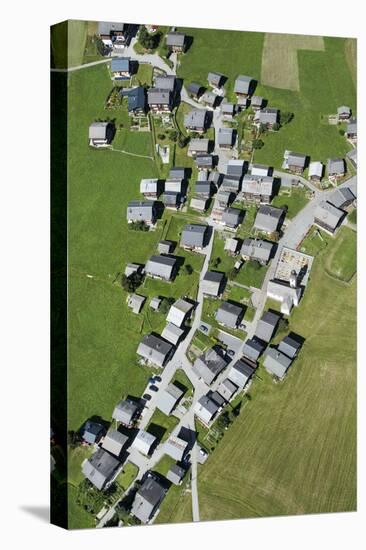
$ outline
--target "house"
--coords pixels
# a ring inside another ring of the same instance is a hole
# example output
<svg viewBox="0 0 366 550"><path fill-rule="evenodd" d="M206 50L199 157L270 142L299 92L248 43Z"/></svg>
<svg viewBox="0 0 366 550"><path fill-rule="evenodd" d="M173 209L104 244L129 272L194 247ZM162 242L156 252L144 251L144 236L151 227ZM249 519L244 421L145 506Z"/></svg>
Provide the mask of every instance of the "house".
<svg viewBox="0 0 366 550"><path fill-rule="evenodd" d="M98 448L91 457L85 460L82 464L82 472L85 478L86 478L99 490L103 490L108 486L115 476L121 464L119 460L102 448Z"/></svg>
<svg viewBox="0 0 366 550"><path fill-rule="evenodd" d="M185 180L186 174L186 169L183 167L172 167L169 172L169 176L168 176L170 180L175 180L173 179L181 180Z"/></svg>
<svg viewBox="0 0 366 550"><path fill-rule="evenodd" d="M105 436L103 441L102 448L106 451L117 457L119 457L123 448L129 440L129 437L117 430L110 430Z"/></svg>
<svg viewBox="0 0 366 550"><path fill-rule="evenodd" d="M115 131L114 126L111 122L93 122L89 127L89 145L96 148L101 147L109 146L111 143L114 136Z"/></svg>
<svg viewBox="0 0 366 550"><path fill-rule="evenodd" d="M281 208L277 208L269 205L261 205L258 210L255 220L254 224L254 228L265 233L269 234L277 231L283 217L284 212Z"/></svg>
<svg viewBox="0 0 366 550"><path fill-rule="evenodd" d="M206 90L202 96L201 97L200 102L209 107L213 109L216 107L216 103L218 99L218 96L214 93L210 91Z"/></svg>
<svg viewBox="0 0 366 550"><path fill-rule="evenodd" d="M268 343L271 339L277 327L278 323L280 319L280 315L273 312L268 311L263 314L262 318L258 321L255 333L255 336L261 340Z"/></svg>
<svg viewBox="0 0 366 550"><path fill-rule="evenodd" d="M318 161L314 161L309 164L308 176L311 181L320 182L323 176L323 174L324 168L322 163Z"/></svg>
<svg viewBox="0 0 366 550"><path fill-rule="evenodd" d="M225 101L221 103L221 110L222 114L225 118L230 120L233 118L237 111L236 110L236 106L232 103L230 103Z"/></svg>
<svg viewBox="0 0 366 550"><path fill-rule="evenodd" d="M210 154L196 154L195 161L197 168L202 170L203 169L207 170L212 168L213 164L213 156Z"/></svg>
<svg viewBox="0 0 366 550"><path fill-rule="evenodd" d="M154 203L149 201L144 202L144 201L135 200L129 202L127 208L127 219L128 223L143 222L148 225L152 225L155 224L157 215L156 207Z"/></svg>
<svg viewBox="0 0 366 550"><path fill-rule="evenodd" d="M206 128L207 122L207 110L203 109L195 108L188 113L184 116L184 127L188 130L199 132L204 132Z"/></svg>
<svg viewBox="0 0 366 550"><path fill-rule="evenodd" d="M174 346L163 339L160 336L152 334L145 335L139 345L137 350L137 354L150 364L156 365L162 368L170 358L174 350Z"/></svg>
<svg viewBox="0 0 366 550"><path fill-rule="evenodd" d="M171 191L165 191L162 196L162 201L164 205L166 208L175 209L179 209L180 206L182 201L182 197L180 193Z"/></svg>
<svg viewBox="0 0 366 550"><path fill-rule="evenodd" d="M105 432L104 426L98 422L93 421L88 419L84 424L81 429L81 436L84 442L92 445L97 444Z"/></svg>
<svg viewBox="0 0 366 550"><path fill-rule="evenodd" d="M174 94L176 83L176 77L173 75L167 75L163 76L158 76L155 78L154 85L155 88L164 90L168 90L173 94Z"/></svg>
<svg viewBox="0 0 366 550"><path fill-rule="evenodd" d="M253 260L258 261L261 265L265 265L269 262L272 252L273 248L273 244L269 242L260 239L256 239L248 238L243 241L241 249L241 255L244 260Z"/></svg>
<svg viewBox="0 0 366 550"><path fill-rule="evenodd" d="M248 359L254 363L255 364L258 360L265 347L259 340L254 337L254 338L247 339L243 347L242 352L246 359Z"/></svg>
<svg viewBox="0 0 366 550"><path fill-rule="evenodd" d="M175 178L173 179L167 179L165 182L165 192L169 192L182 193L183 191L183 186L184 180Z"/></svg>
<svg viewBox="0 0 366 550"><path fill-rule="evenodd" d="M133 313L138 314L141 310L146 299L146 298L147 297L136 294L131 294L128 298L127 304L130 309L132 309Z"/></svg>
<svg viewBox="0 0 366 550"><path fill-rule="evenodd" d="M222 215L221 222L227 227L231 229L236 229L240 222L242 214L241 210L236 208L229 207L224 210L224 211Z"/></svg>
<svg viewBox="0 0 366 550"><path fill-rule="evenodd" d="M254 82L252 78L248 76L240 75L239 75L236 80L234 86L234 92L238 98L246 98L250 95L252 94L254 86Z"/></svg>
<svg viewBox="0 0 366 550"><path fill-rule="evenodd" d="M156 440L156 437L150 433L141 429L140 429L132 443L131 448L134 449L147 456L150 454L152 446L153 446Z"/></svg>
<svg viewBox="0 0 366 550"><path fill-rule="evenodd" d="M209 149L209 139L201 139L197 138L190 141L187 154L191 157L195 158L197 154L207 154Z"/></svg>
<svg viewBox="0 0 366 550"><path fill-rule="evenodd" d="M239 192L241 180L241 176L233 175L224 175L220 188L220 192L225 191L231 191L236 194Z"/></svg>
<svg viewBox="0 0 366 550"><path fill-rule="evenodd" d="M314 217L314 223L331 234L334 234L338 226L339 226L345 215L343 211L334 206L328 201L321 201L317 206L315 210Z"/></svg>
<svg viewBox="0 0 366 550"><path fill-rule="evenodd" d="M166 256L159 254L161 255L153 255L148 261L145 267L145 271L146 275L157 278L169 281L173 278L176 272L177 266L177 262L176 258L170 256Z"/></svg>
<svg viewBox="0 0 366 550"><path fill-rule="evenodd" d="M128 26L124 23L110 22L98 22L98 35L104 44L109 47L112 47L116 42L121 45L125 43Z"/></svg>
<svg viewBox="0 0 366 550"><path fill-rule="evenodd" d="M185 453L188 446L188 442L178 437L171 436L165 444L165 448L164 449L166 454L175 460L182 461Z"/></svg>
<svg viewBox="0 0 366 550"><path fill-rule="evenodd" d="M206 198L210 198L212 196L213 192L213 187L210 181L197 181L195 184L195 193L202 196Z"/></svg>
<svg viewBox="0 0 366 550"><path fill-rule="evenodd" d="M256 111L254 119L255 122L260 125L262 124L266 126L268 128L272 128L274 124L278 123L278 109L270 108L266 108L258 111Z"/></svg>
<svg viewBox="0 0 366 550"><path fill-rule="evenodd" d="M173 383L170 383L159 396L159 399L156 406L162 412L167 415L170 415L173 410L183 395L183 391L179 388Z"/></svg>
<svg viewBox="0 0 366 550"><path fill-rule="evenodd" d="M354 148L346 154L346 155L348 159L356 170L357 168L357 148Z"/></svg>
<svg viewBox="0 0 366 550"><path fill-rule="evenodd" d="M202 250L206 244L207 232L207 225L192 224L188 224L183 227L180 243L182 247L191 250Z"/></svg>
<svg viewBox="0 0 366 550"><path fill-rule="evenodd" d="M225 278L223 273L212 271L207 271L202 281L202 290L203 294L213 296L219 296L223 290L224 282Z"/></svg>
<svg viewBox="0 0 366 550"><path fill-rule="evenodd" d="M288 152L287 159L285 155L286 167L288 170L298 174L301 174L304 170L306 165L307 157L306 155L299 153L292 152ZM285 154L286 155L287 151Z"/></svg>
<svg viewBox="0 0 366 550"><path fill-rule="evenodd" d="M353 118L352 118L347 125L346 131L345 134L347 138L353 141L356 141L357 139L357 119Z"/></svg>
<svg viewBox="0 0 366 550"><path fill-rule="evenodd" d="M138 519L144 524L148 523L153 518L166 494L166 490L154 477L148 476L136 493L132 506L131 514Z"/></svg>
<svg viewBox="0 0 366 550"><path fill-rule="evenodd" d="M159 191L158 184L159 179L142 179L140 182L140 193L143 194L146 199L156 199L158 195Z"/></svg>
<svg viewBox="0 0 366 550"><path fill-rule="evenodd" d="M242 186L242 195L245 200L258 203L270 203L273 193L274 178L269 176L262 176L250 174L246 174L243 179Z"/></svg>
<svg viewBox="0 0 366 550"><path fill-rule="evenodd" d="M168 240L160 240L158 244L158 250L159 254L169 254L173 251L174 247L174 243L172 241Z"/></svg>
<svg viewBox="0 0 366 550"><path fill-rule="evenodd" d="M209 174L208 178L207 178L209 182L211 182L215 188L215 190L216 190L220 183L221 179L221 175L220 173L215 171L211 171Z"/></svg>
<svg viewBox="0 0 366 550"><path fill-rule="evenodd" d="M195 99L199 99L200 95L201 96L203 89L203 88L199 83L193 82L188 85L187 90L189 96Z"/></svg>
<svg viewBox="0 0 366 550"><path fill-rule="evenodd" d="M172 323L168 323L164 329L162 333L162 337L167 341L176 346L178 344L184 333L184 330L178 327Z"/></svg>
<svg viewBox="0 0 366 550"><path fill-rule="evenodd" d="M210 385L214 380L227 365L227 362L225 358L213 348L210 348L197 358L194 363L192 367L193 372L199 377L197 378L202 378L206 384Z"/></svg>
<svg viewBox="0 0 366 550"><path fill-rule="evenodd" d="M231 177L233 176L241 178L243 176L245 165L245 161L240 159L232 159L228 161L226 168L226 175Z"/></svg>
<svg viewBox="0 0 366 550"><path fill-rule="evenodd" d="M337 180L341 178L345 175L346 169L344 159L340 158L336 158L332 159L328 159L327 164L327 168L328 176L330 180Z"/></svg>
<svg viewBox="0 0 366 550"><path fill-rule="evenodd" d="M340 106L342 107L338 107L337 112L339 122L340 121L344 121L348 120L351 116L351 111L350 107L346 106Z"/></svg>
<svg viewBox="0 0 366 550"><path fill-rule="evenodd" d="M200 398L196 403L194 409L194 413L199 421L206 426L208 426L210 422L214 417L217 413L220 407L217 403L208 397L208 394Z"/></svg>
<svg viewBox="0 0 366 550"><path fill-rule="evenodd" d="M270 298L280 302L281 304L281 313L286 315L290 315L293 306L298 306L302 295L302 288L297 285L296 276L295 272L295 282L294 284L291 279L290 282L285 281L276 279L270 280L267 285L267 296Z"/></svg>
<svg viewBox="0 0 366 550"><path fill-rule="evenodd" d="M235 194L231 191L227 190L223 190L220 188L219 192L218 192L216 197L218 206L222 209L223 209L231 204L235 197ZM221 212L220 216L223 213Z"/></svg>
<svg viewBox="0 0 366 550"><path fill-rule="evenodd" d="M298 353L299 349L300 349L301 345L298 341L288 335L282 339L278 346L278 351L279 351L284 354L288 357L292 359L294 359Z"/></svg>
<svg viewBox="0 0 366 550"><path fill-rule="evenodd" d="M238 251L240 245L240 241L238 239L234 238L227 238L225 241L224 250L228 252L231 255L235 255L239 252Z"/></svg>
<svg viewBox="0 0 366 550"><path fill-rule="evenodd" d="M227 301L222 302L215 315L216 321L220 324L228 327L234 329L238 328L240 324L243 317L244 311L242 307Z"/></svg>
<svg viewBox="0 0 366 550"><path fill-rule="evenodd" d="M147 93L147 99L148 105L151 111L158 113L171 112L173 107L173 97L171 91L157 88L150 88Z"/></svg>
<svg viewBox="0 0 366 550"><path fill-rule="evenodd" d="M251 175L254 176L258 176L263 177L270 176L272 173L272 168L268 166L260 164L252 164L250 167Z"/></svg>
<svg viewBox="0 0 366 550"><path fill-rule="evenodd" d="M131 89L125 90L123 87L120 92L122 97L127 97L127 105L129 115L140 116L145 115L146 111L146 95L144 87L138 86Z"/></svg>
<svg viewBox="0 0 366 550"><path fill-rule="evenodd" d="M328 202L334 206L339 209L343 209L347 207L355 201L355 197L349 187L339 187L331 193L330 197L328 198Z"/></svg>
<svg viewBox="0 0 366 550"><path fill-rule="evenodd" d="M226 128L226 127L219 128L219 129L217 141L219 147L222 148L231 148L234 146L236 138L236 130L233 128Z"/></svg>
<svg viewBox="0 0 366 550"><path fill-rule="evenodd" d="M282 379L285 375L288 369L292 362L292 359L288 357L277 349L270 347L265 352L264 366L267 371L278 378Z"/></svg>
<svg viewBox="0 0 366 550"><path fill-rule="evenodd" d="M115 80L129 80L131 77L131 61L129 57L112 57L111 64L111 68L112 78Z"/></svg>
<svg viewBox="0 0 366 550"><path fill-rule="evenodd" d="M227 378L225 378L220 384L218 387L217 391L225 400L225 401L229 402L232 397L237 390L239 388L232 381Z"/></svg>
<svg viewBox="0 0 366 550"><path fill-rule="evenodd" d="M150 302L150 308L155 311L158 311L162 301L160 297L153 297Z"/></svg>
<svg viewBox="0 0 366 550"><path fill-rule="evenodd" d="M228 379L235 384L238 388L243 389L253 375L255 371L255 369L245 358L241 358L236 362L234 364L231 368L228 374Z"/></svg>
<svg viewBox="0 0 366 550"><path fill-rule="evenodd" d="M169 32L166 36L166 44L168 48L174 52L179 53L180 53L184 52L186 44L186 37L184 33L176 32Z"/></svg>
<svg viewBox="0 0 366 550"><path fill-rule="evenodd" d="M170 468L166 476L169 481L175 485L180 485L185 475L186 471L181 467L176 464L173 464Z"/></svg>
<svg viewBox="0 0 366 550"><path fill-rule="evenodd" d="M209 199L206 198L202 196L197 196L199 197L192 197L191 201L190 202L190 206L191 208L200 212L205 212L207 209L209 205Z"/></svg>
<svg viewBox="0 0 366 550"><path fill-rule="evenodd" d="M199 169L198 172L197 181L206 182L208 181L208 171L205 169Z"/></svg>
<svg viewBox="0 0 366 550"><path fill-rule="evenodd" d="M264 98L260 96L252 96L251 99L250 104L254 112L259 110L262 109L264 102Z"/></svg>
<svg viewBox="0 0 366 550"><path fill-rule="evenodd" d="M221 395L218 391L212 391L214 392L209 392L208 397L218 405L220 409L226 404L226 401Z"/></svg>
<svg viewBox="0 0 366 550"><path fill-rule="evenodd" d="M136 403L132 401L127 399L128 400L123 400L118 403L114 409L112 414L112 418L129 428L133 423L139 411L139 407Z"/></svg>
<svg viewBox="0 0 366 550"><path fill-rule="evenodd" d="M209 85L213 88L221 88L224 82L223 82L225 78L221 73L213 72L209 72L207 78Z"/></svg>

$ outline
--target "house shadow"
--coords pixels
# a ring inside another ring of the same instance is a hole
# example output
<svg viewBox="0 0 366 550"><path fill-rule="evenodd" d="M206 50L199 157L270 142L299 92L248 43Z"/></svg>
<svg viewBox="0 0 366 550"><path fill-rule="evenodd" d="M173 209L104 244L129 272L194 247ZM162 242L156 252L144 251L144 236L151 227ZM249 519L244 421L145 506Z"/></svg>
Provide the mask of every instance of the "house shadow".
<svg viewBox="0 0 366 550"><path fill-rule="evenodd" d="M249 91L248 95L251 96L253 95L257 87L258 83L258 81L254 79L252 79L249 86Z"/></svg>
<svg viewBox="0 0 366 550"><path fill-rule="evenodd" d="M185 48L184 53L187 53L192 46L194 41L194 40L193 36L185 36Z"/></svg>
<svg viewBox="0 0 366 550"><path fill-rule="evenodd" d="M78 432L78 433L82 433L82 431L87 421L93 422L99 424L104 427L103 428L106 433L111 425L111 422L104 419L98 415L92 415L91 417L87 417L89 418L79 427Z"/></svg>
<svg viewBox="0 0 366 550"><path fill-rule="evenodd" d="M130 60L130 72L131 76L137 74L139 67L139 62L136 60Z"/></svg>
<svg viewBox="0 0 366 550"><path fill-rule="evenodd" d="M299 343L301 347L303 346L306 340L305 338L298 334L293 332L291 332L287 335L294 340L298 343Z"/></svg>
<svg viewBox="0 0 366 550"><path fill-rule="evenodd" d="M164 211L165 207L163 203L160 201L154 201L154 205L156 214L156 219L158 220L162 218Z"/></svg>
<svg viewBox="0 0 366 550"><path fill-rule="evenodd" d="M162 440L167 430L166 428L155 423L150 423L146 431L155 437L156 437L156 442L155 440L154 444L151 449L150 454L152 454L156 447Z"/></svg>
<svg viewBox="0 0 366 550"><path fill-rule="evenodd" d="M213 111L207 111L206 114L206 121L205 126L206 130L211 127L213 120Z"/></svg>
<svg viewBox="0 0 366 550"><path fill-rule="evenodd" d="M179 432L178 437L184 441L188 443L187 448L185 454L185 456L191 451L195 443L197 438L197 434L196 431L192 430L188 427L182 426Z"/></svg>
<svg viewBox="0 0 366 550"><path fill-rule="evenodd" d="M279 195L280 190L281 186L281 179L276 177L275 177L273 181L273 198Z"/></svg>

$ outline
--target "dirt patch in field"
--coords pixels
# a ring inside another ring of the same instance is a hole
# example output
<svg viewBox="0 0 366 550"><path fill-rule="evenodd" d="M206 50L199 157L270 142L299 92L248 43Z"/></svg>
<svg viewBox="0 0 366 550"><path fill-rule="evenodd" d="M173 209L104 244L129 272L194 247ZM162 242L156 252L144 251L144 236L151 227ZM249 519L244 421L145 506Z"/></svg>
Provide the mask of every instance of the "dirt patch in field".
<svg viewBox="0 0 366 550"><path fill-rule="evenodd" d="M357 85L357 39L350 38L345 40L345 53L347 64L351 74L351 76L355 86Z"/></svg>
<svg viewBox="0 0 366 550"><path fill-rule="evenodd" d="M296 91L300 90L298 62L298 57L297 53L299 49L324 51L324 42L323 37L267 33L264 40L261 76L261 83L272 87Z"/></svg>

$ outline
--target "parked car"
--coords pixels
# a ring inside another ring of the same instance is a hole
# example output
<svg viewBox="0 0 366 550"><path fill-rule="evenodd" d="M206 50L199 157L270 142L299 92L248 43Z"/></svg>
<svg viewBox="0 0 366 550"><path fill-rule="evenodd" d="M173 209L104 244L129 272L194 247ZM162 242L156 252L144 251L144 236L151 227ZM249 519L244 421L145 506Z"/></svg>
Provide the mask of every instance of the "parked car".
<svg viewBox="0 0 366 550"><path fill-rule="evenodd" d="M200 325L200 330L204 332L208 332L208 330L207 326L203 325Z"/></svg>
<svg viewBox="0 0 366 550"><path fill-rule="evenodd" d="M162 381L162 378L159 376L157 375L154 377L155 383L158 383Z"/></svg>
<svg viewBox="0 0 366 550"><path fill-rule="evenodd" d="M143 397L143 399L147 401L151 400L151 395L149 394L144 394Z"/></svg>
<svg viewBox="0 0 366 550"><path fill-rule="evenodd" d="M227 353L230 357L233 357L235 355L235 351L231 349L229 349L228 348Z"/></svg>
<svg viewBox="0 0 366 550"><path fill-rule="evenodd" d="M154 377L150 377L148 381L149 384L153 384L155 382L155 378Z"/></svg>
<svg viewBox="0 0 366 550"><path fill-rule="evenodd" d="M156 386L154 385L150 385L152 386L149 386L149 390L156 392L160 389Z"/></svg>

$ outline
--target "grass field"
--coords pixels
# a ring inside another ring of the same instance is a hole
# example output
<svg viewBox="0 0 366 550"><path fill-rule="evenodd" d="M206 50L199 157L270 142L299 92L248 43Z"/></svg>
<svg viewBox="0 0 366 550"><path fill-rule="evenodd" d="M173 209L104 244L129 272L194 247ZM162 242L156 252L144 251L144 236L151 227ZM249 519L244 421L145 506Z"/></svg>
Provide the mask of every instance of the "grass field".
<svg viewBox="0 0 366 550"><path fill-rule="evenodd" d="M123 467L121 473L117 476L116 481L118 484L122 489L124 491L130 486L136 477L138 473L138 469L135 465L130 462L127 462Z"/></svg>
<svg viewBox="0 0 366 550"><path fill-rule="evenodd" d="M277 207L287 207L286 218L290 219L297 215L306 205L308 203L308 199L306 196L306 191L300 188L298 189L292 189L290 196L286 194L281 194L274 197L271 204Z"/></svg>
<svg viewBox="0 0 366 550"><path fill-rule="evenodd" d="M88 26L88 21L69 20L53 26L51 30L51 43L53 58L53 63L55 68L66 68L76 66L83 63L84 53L87 38Z"/></svg>
<svg viewBox="0 0 366 550"><path fill-rule="evenodd" d="M156 437L161 442L163 442L169 437L170 433L179 422L178 418L171 415L167 416L157 408L152 416L148 426L147 431Z"/></svg>
<svg viewBox="0 0 366 550"><path fill-rule="evenodd" d="M355 297L356 289L355 280L348 286L325 275L324 271L327 255L338 248L338 237L329 243L326 255L320 251L314 262L312 277L301 306L290 317L290 329L307 339L301 352L283 383L275 385L262 367L259 372L260 379L256 379L251 388L251 400L225 436L225 445L220 445L199 472L200 516L205 520L276 515L328 512L355 510L356 502L356 407L355 328L356 308ZM320 302L322 315L318 315Z"/></svg>
<svg viewBox="0 0 366 550"><path fill-rule="evenodd" d="M356 232L351 229L345 227L341 227L336 244L331 251L327 259L326 266L329 273L343 281L348 282L352 279L356 271L357 236Z"/></svg>

